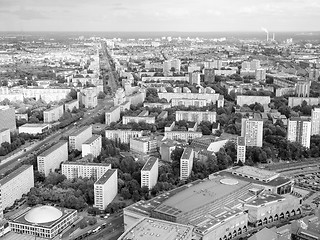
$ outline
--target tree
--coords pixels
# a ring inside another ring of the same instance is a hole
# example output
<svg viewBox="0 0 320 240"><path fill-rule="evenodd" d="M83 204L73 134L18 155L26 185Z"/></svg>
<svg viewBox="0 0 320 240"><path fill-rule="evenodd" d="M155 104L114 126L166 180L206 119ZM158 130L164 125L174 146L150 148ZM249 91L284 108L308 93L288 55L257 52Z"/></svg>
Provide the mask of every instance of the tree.
<svg viewBox="0 0 320 240"><path fill-rule="evenodd" d="M68 95L73 99L77 99L77 91L75 89L71 89L70 93Z"/></svg>
<svg viewBox="0 0 320 240"><path fill-rule="evenodd" d="M100 99L105 99L106 95L104 92L100 91L97 98Z"/></svg>
<svg viewBox="0 0 320 240"><path fill-rule="evenodd" d="M93 218L89 218L88 220L88 224L92 226L93 225L97 223L97 219L92 217Z"/></svg>

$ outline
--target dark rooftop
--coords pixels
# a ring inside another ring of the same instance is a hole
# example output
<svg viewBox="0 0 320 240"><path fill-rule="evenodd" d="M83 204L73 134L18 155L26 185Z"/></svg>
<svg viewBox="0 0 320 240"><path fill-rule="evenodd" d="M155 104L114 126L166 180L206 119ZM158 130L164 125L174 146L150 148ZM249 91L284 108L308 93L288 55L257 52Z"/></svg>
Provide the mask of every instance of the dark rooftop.
<svg viewBox="0 0 320 240"><path fill-rule="evenodd" d="M77 136L84 131L89 128L91 128L91 126L83 126L77 129L68 136Z"/></svg>
<svg viewBox="0 0 320 240"><path fill-rule="evenodd" d="M95 182L95 184L102 184L106 183L109 179L114 173L117 174L117 169L108 169L104 175Z"/></svg>
<svg viewBox="0 0 320 240"><path fill-rule="evenodd" d="M150 171L158 160L158 159L154 157L150 157L144 165L141 171Z"/></svg>
<svg viewBox="0 0 320 240"><path fill-rule="evenodd" d="M42 153L37 156L40 157L45 157L58 149L62 146L66 144L67 146L68 142L66 141L60 141L54 145Z"/></svg>
<svg viewBox="0 0 320 240"><path fill-rule="evenodd" d="M0 180L0 185L4 185L5 184L20 174L26 170L31 167L34 167L31 165L23 165L5 177L1 179Z"/></svg>

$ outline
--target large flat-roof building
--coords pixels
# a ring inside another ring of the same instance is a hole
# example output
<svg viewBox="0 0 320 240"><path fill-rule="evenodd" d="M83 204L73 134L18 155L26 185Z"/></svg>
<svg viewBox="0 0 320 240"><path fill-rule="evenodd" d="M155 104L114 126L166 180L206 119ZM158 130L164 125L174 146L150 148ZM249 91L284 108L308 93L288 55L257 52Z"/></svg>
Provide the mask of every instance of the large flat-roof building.
<svg viewBox="0 0 320 240"><path fill-rule="evenodd" d="M11 130L9 131L15 131L16 129L15 112L14 108L11 108L7 106L0 106L0 129L2 129L7 128Z"/></svg>
<svg viewBox="0 0 320 240"><path fill-rule="evenodd" d="M66 112L67 110L71 112L75 109L79 109L79 101L76 99L69 102L67 102L64 104L65 110Z"/></svg>
<svg viewBox="0 0 320 240"><path fill-rule="evenodd" d="M158 159L154 157L150 157L144 165L141 171L141 187L147 186L150 191L155 185L156 185L158 177Z"/></svg>
<svg viewBox="0 0 320 240"><path fill-rule="evenodd" d="M84 126L77 129L72 133L69 136L69 148L75 150L82 151L82 145L84 142L92 137L92 127L91 125L89 126Z"/></svg>
<svg viewBox="0 0 320 240"><path fill-rule="evenodd" d="M68 142L66 141L60 141L48 149L44 152L37 156L37 160L38 170L39 172L44 174L47 177L52 171L53 173L55 169L59 169L61 163L67 161L68 159Z"/></svg>
<svg viewBox="0 0 320 240"><path fill-rule="evenodd" d="M86 108L95 108L97 105L97 88L89 87L91 88L86 88L82 89L79 95L80 95L80 101L85 107Z"/></svg>
<svg viewBox="0 0 320 240"><path fill-rule="evenodd" d="M44 111L43 110L44 123L49 123L58 121L62 116L64 112L63 104L59 106L55 106L51 108Z"/></svg>
<svg viewBox="0 0 320 240"><path fill-rule="evenodd" d="M105 112L105 122L106 126L109 126L111 122L118 122L120 119L120 106L116 106L111 108Z"/></svg>
<svg viewBox="0 0 320 240"><path fill-rule="evenodd" d="M116 129L112 130L110 129L106 129L105 133L105 137L112 140L116 141L120 141L122 143L129 143L131 138L135 138L142 137L142 135L143 131L137 131L126 129Z"/></svg>
<svg viewBox="0 0 320 240"><path fill-rule="evenodd" d="M183 180L187 179L190 175L192 170L194 157L194 150L191 148L185 148L182 155L180 159L180 179Z"/></svg>
<svg viewBox="0 0 320 240"><path fill-rule="evenodd" d="M82 145L82 157L84 157L90 154L94 157L96 157L100 155L102 147L102 136L100 135L93 135L92 137L85 141Z"/></svg>
<svg viewBox="0 0 320 240"><path fill-rule="evenodd" d="M205 99L196 99L178 98L173 98L171 101L171 103L172 107L177 106L183 106L187 107L192 106L199 107L203 107L207 106L207 100ZM177 94L177 96L180 96L181 92L180 94Z"/></svg>
<svg viewBox="0 0 320 240"><path fill-rule="evenodd" d="M20 234L33 235L36 237L51 239L55 237L65 229L73 224L77 218L77 211L72 209L61 208L49 206L38 206L33 208L29 208L25 211L20 214L12 220L9 221L9 225L12 231Z"/></svg>
<svg viewBox="0 0 320 240"><path fill-rule="evenodd" d="M111 169L111 164L103 163L80 162L79 162L64 162L66 163L62 163L61 167L62 169L62 174L66 176L68 178L66 179L85 178L93 178L96 180L102 177L105 172L110 169Z"/></svg>
<svg viewBox="0 0 320 240"><path fill-rule="evenodd" d="M119 240L160 240L158 239L165 240L192 240L193 234L193 227L189 225L182 224L169 222L153 218L143 218L140 220L130 228L123 233L118 239Z"/></svg>
<svg viewBox="0 0 320 240"><path fill-rule="evenodd" d="M207 121L211 123L214 122L216 122L216 112L202 111L176 111L176 121L184 120L187 121L196 122L199 124L203 121Z"/></svg>
<svg viewBox="0 0 320 240"><path fill-rule="evenodd" d="M29 124L31 123L26 123L18 128L20 134L21 133L25 133L33 135L41 134L44 133L50 129L50 124L44 123L35 123Z"/></svg>
<svg viewBox="0 0 320 240"><path fill-rule="evenodd" d="M300 204L301 198L290 194L292 190L293 180L283 177L279 174L247 166L221 171L210 175L209 178L195 181L164 193L150 200L138 202L129 206L124 209L124 224L126 230L132 227L141 219L146 217L150 217L176 223L187 223L194 228L193 232L195 239L201 239L205 240L214 239L220 240L246 236L249 223L258 225L262 216L262 225L275 221L275 216L278 215L279 219L283 210L290 211L289 215L284 212L285 219L293 215L293 211L297 214L301 214ZM261 211L254 206L250 206L250 204L260 206L260 204L265 204L265 206L261 205ZM267 222L263 219L268 215ZM281 195L277 194L278 190ZM270 212L269 205L272 210Z"/></svg>
<svg viewBox="0 0 320 240"><path fill-rule="evenodd" d="M118 184L117 169L109 169L103 176L94 183L94 207L95 207L101 210L105 210L106 208L113 200L116 197L118 189Z"/></svg>
<svg viewBox="0 0 320 240"><path fill-rule="evenodd" d="M292 118L288 120L287 139L288 140L292 142L297 142L301 144L303 146L307 148L310 148L311 128L311 121L308 119L296 118Z"/></svg>
<svg viewBox="0 0 320 240"><path fill-rule="evenodd" d="M2 129L0 129L0 147L2 143L6 142L11 143L11 140L10 129L6 128Z"/></svg>
<svg viewBox="0 0 320 240"><path fill-rule="evenodd" d="M31 165L22 165L22 166L0 180L0 185L2 201L2 208L4 209L13 205L15 201L16 200L21 198L23 194L27 194L34 185L34 179L33 166Z"/></svg>
<svg viewBox="0 0 320 240"><path fill-rule="evenodd" d="M135 123L144 122L150 124L155 124L155 117L153 116L143 116L137 115L139 116L123 116L122 121L123 124L127 124L131 122L137 122Z"/></svg>

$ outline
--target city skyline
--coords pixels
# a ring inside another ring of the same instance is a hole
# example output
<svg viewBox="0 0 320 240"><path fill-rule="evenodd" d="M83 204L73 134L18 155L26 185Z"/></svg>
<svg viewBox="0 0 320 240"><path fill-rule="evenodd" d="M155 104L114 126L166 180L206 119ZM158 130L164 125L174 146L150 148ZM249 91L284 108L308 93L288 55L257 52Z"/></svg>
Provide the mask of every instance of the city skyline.
<svg viewBox="0 0 320 240"><path fill-rule="evenodd" d="M283 0L279 1L273 0L262 2L251 0L245 0L239 1L229 0L221 2L204 0L196 1L184 1L180 0L172 1L165 0L157 2L144 0L133 1L125 0L116 0L106 1L98 0L93 3L81 0L70 0L66 1L58 0L54 2L34 0L0 0L0 31L181 31L200 32L223 31L262 31L263 27L270 31L315 31L320 30L317 25L320 18L320 2L316 0L307 0L302 2L297 0Z"/></svg>

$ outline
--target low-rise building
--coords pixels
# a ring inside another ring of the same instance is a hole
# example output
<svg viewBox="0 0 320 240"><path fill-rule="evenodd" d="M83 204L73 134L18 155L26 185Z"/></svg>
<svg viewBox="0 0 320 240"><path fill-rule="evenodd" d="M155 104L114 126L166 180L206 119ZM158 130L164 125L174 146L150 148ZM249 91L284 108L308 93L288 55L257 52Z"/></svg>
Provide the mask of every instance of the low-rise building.
<svg viewBox="0 0 320 240"><path fill-rule="evenodd" d="M92 137L92 127L91 125L89 126L84 126L77 129L69 135L69 148L73 150L83 151L82 150L82 144L86 141Z"/></svg>
<svg viewBox="0 0 320 240"><path fill-rule="evenodd" d="M38 171L43 174L47 177L52 171L53 173L55 169L59 169L61 163L67 161L68 159L68 142L66 141L60 141L42 153L37 156L37 161Z"/></svg>
<svg viewBox="0 0 320 240"><path fill-rule="evenodd" d="M100 155L102 146L102 139L101 135L93 135L92 137L85 141L82 145L82 157L84 157L90 154L94 157L96 157Z"/></svg>
<svg viewBox="0 0 320 240"><path fill-rule="evenodd" d="M107 129L105 132L106 139L107 138L115 141L119 141L119 142L128 144L129 143L131 138L137 138L142 136L143 131L137 131L126 129L118 129L110 130L112 129Z"/></svg>
<svg viewBox="0 0 320 240"><path fill-rule="evenodd" d="M154 157L150 157L144 165L141 171L141 187L147 186L150 191L156 184L158 179L158 159Z"/></svg>
<svg viewBox="0 0 320 240"><path fill-rule="evenodd" d="M183 180L187 179L190 176L192 169L193 166L194 152L192 148L185 148L182 155L180 159L180 179Z"/></svg>
<svg viewBox="0 0 320 240"><path fill-rule="evenodd" d="M80 162L79 162L66 162L61 164L62 174L64 175L69 179L71 180L77 178L92 178L96 180L102 177L107 170L111 169L111 164L103 163Z"/></svg>
<svg viewBox="0 0 320 240"><path fill-rule="evenodd" d="M0 147L2 143L6 142L11 143L10 133L10 129L6 128L7 129L0 129Z"/></svg>
<svg viewBox="0 0 320 240"><path fill-rule="evenodd" d="M109 169L103 176L94 183L94 207L95 207L101 210L105 210L107 206L111 203L116 196L118 191L118 182L117 169Z"/></svg>
<svg viewBox="0 0 320 240"><path fill-rule="evenodd" d="M61 106L57 106L51 107L51 108L44 111L43 112L44 119L44 123L49 123L58 121L62 116L64 112L63 105L59 105Z"/></svg>
<svg viewBox="0 0 320 240"><path fill-rule="evenodd" d="M176 111L176 121L184 120L186 121L197 122L198 124L202 122L203 121L207 121L211 123L214 122L216 122L216 112L202 111Z"/></svg>
<svg viewBox="0 0 320 240"><path fill-rule="evenodd" d="M0 180L1 197L2 207L4 209L13 205L16 200L21 198L23 194L27 194L34 185L34 177L33 166L31 165L23 165L5 177Z"/></svg>
<svg viewBox="0 0 320 240"><path fill-rule="evenodd" d="M135 123L144 122L150 124L155 124L155 117L153 116L149 116L149 111L145 110L144 110L137 116L123 116L122 121L123 124L127 124L131 122L137 122Z"/></svg>
<svg viewBox="0 0 320 240"><path fill-rule="evenodd" d="M65 106L65 111L69 111L71 112L75 109L79 109L79 101L76 99L69 102L67 102L63 105Z"/></svg>
<svg viewBox="0 0 320 240"><path fill-rule="evenodd" d="M138 154L149 154L157 151L157 139L153 136L142 136L144 137L135 138L131 138L130 141L130 151L131 151Z"/></svg>
<svg viewBox="0 0 320 240"><path fill-rule="evenodd" d="M44 133L50 129L50 124L34 123L30 124L28 123L19 127L18 131L20 132L18 133L25 133L33 135L39 134L43 134Z"/></svg>

